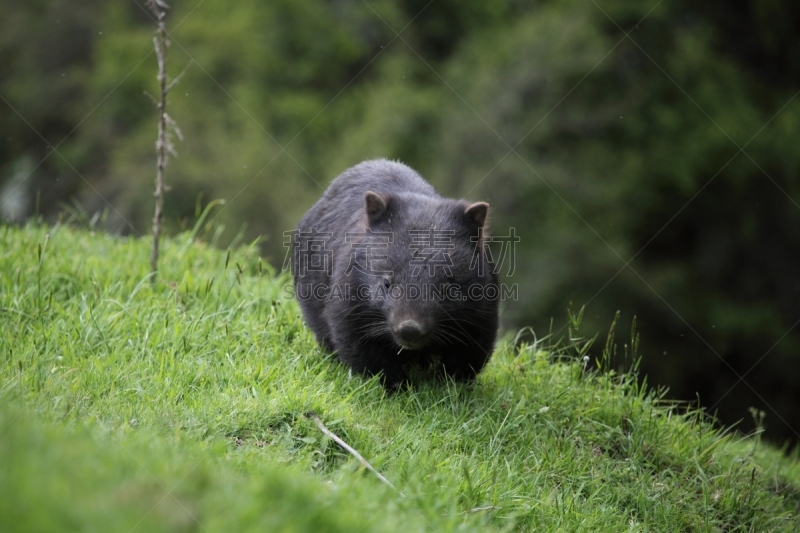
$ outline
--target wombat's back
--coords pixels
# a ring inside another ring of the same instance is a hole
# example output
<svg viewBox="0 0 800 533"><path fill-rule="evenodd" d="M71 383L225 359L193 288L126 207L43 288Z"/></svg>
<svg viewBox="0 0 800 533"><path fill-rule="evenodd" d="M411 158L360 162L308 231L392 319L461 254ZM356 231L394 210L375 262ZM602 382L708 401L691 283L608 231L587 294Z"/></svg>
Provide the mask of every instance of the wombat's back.
<svg viewBox="0 0 800 533"><path fill-rule="evenodd" d="M364 193L370 190L377 193L399 194L410 193L440 198L436 190L415 171L404 164L383 159L377 159L363 162L347 170L333 180L320 201L334 206L351 208L358 211L362 210L364 203Z"/></svg>
<svg viewBox="0 0 800 533"><path fill-rule="evenodd" d="M383 159L377 159L363 162L348 169L333 180L322 196L300 221L297 229L301 232L308 232L314 229L319 232L327 232L332 234L327 243L332 247L343 245L345 232L354 231L363 226L365 192L370 191L383 194L415 194L437 198L442 198L432 186L415 171L404 164Z"/></svg>

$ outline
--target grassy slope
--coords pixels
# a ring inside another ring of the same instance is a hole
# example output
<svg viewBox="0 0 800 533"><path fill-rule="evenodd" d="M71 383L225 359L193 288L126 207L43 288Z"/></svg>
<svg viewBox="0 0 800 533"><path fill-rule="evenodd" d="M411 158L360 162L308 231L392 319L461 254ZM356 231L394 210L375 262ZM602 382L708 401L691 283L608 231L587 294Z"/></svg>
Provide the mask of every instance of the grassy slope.
<svg viewBox="0 0 800 533"><path fill-rule="evenodd" d="M669 410L627 376L584 375L580 364L561 362L536 346L517 354L502 345L475 386L422 386L419 390L386 397L377 382L354 377L319 351L293 302L283 297L284 278L278 278L247 248L224 254L182 236L165 243L161 281L154 289L147 281L148 242L110 237L66 228L0 228L0 522L6 531L248 531L588 531L792 531L798 527L800 465L758 441L723 437L694 415ZM304 413L315 410L325 424L363 454L403 493L396 494L320 433Z"/></svg>

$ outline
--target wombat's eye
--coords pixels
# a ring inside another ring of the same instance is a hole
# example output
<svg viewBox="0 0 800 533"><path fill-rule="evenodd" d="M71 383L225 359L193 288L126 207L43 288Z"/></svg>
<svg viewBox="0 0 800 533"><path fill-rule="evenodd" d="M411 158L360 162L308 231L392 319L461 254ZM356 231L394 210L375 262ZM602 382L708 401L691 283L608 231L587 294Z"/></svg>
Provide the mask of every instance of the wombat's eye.
<svg viewBox="0 0 800 533"><path fill-rule="evenodd" d="M391 285L391 281L388 277L383 279L383 286L388 289Z"/></svg>
<svg viewBox="0 0 800 533"><path fill-rule="evenodd" d="M448 284L452 284L456 283L455 278L451 275L452 276L447 276L446 280Z"/></svg>

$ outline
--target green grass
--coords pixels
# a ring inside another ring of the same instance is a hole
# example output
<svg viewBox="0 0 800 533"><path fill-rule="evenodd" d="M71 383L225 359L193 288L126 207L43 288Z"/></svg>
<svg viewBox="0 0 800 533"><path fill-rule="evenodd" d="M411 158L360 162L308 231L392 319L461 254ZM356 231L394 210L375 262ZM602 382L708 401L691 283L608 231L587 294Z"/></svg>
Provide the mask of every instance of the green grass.
<svg viewBox="0 0 800 533"><path fill-rule="evenodd" d="M295 304L284 296L285 277L278 276L247 247L224 253L182 235L165 242L159 283L153 288L148 280L148 242L59 227L0 228L0 518L3 531L533 531L796 531L800 525L800 464L764 443L716 431L701 415L667 405L628 375L584 372L581 361L559 357L574 348L502 344L475 385L423 384L418 389L386 397L377 381L354 376L318 349ZM328 427L355 448L398 488L396 493L325 436L304 413L314 410Z"/></svg>

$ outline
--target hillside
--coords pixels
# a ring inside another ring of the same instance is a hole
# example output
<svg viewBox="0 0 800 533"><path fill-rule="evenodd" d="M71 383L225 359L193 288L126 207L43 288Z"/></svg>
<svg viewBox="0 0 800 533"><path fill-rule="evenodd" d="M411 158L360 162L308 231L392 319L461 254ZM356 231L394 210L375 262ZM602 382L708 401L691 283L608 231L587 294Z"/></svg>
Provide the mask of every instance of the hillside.
<svg viewBox="0 0 800 533"><path fill-rule="evenodd" d="M800 464L761 442L717 431L697 413L666 404L627 375L586 373L572 346L502 344L474 386L425 384L387 398L378 382L352 376L317 348L294 302L283 297L286 279L261 262L251 246L222 253L185 234L165 242L159 283L153 288L148 280L148 242L62 227L4 227L0 229L0 519L4 531L551 531L793 531L800 527ZM396 486L396 493L325 436L305 414L310 411L359 452Z"/></svg>

